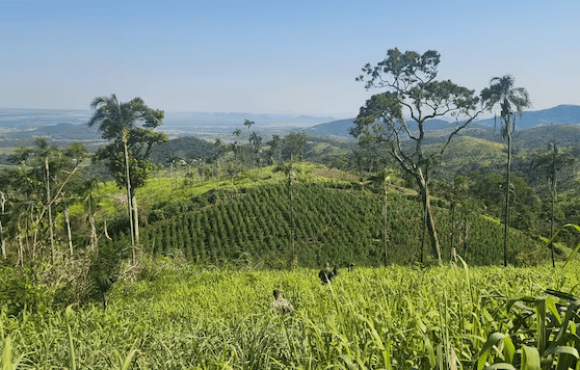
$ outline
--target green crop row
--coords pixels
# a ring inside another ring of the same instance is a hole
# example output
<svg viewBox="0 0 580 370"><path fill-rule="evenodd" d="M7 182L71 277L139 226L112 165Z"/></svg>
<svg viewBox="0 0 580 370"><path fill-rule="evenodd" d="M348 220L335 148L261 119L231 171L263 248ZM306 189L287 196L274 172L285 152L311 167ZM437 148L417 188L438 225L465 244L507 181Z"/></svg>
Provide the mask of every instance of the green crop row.
<svg viewBox="0 0 580 370"><path fill-rule="evenodd" d="M294 186L293 193L294 221L294 239L300 266L315 267L328 262L342 264L354 263L358 265L377 266L387 264L407 264L419 261L424 238L421 206L417 200L395 192L388 194L386 238L384 232L383 197L370 192L336 189L313 183L302 183ZM259 264L271 267L281 267L290 252L291 236L290 204L287 189L283 183L245 189L238 199L216 204L192 212L178 212L171 217L150 225L143 233L144 244L156 255L173 255L179 252L195 263L219 265L237 260L243 256ZM458 254L472 265L499 264L503 260L502 243L503 229L498 223L483 216L457 216L452 219L447 210L435 208L436 219L444 260L450 260L452 242ZM535 263L548 258L548 250L540 243L518 231L511 231L509 242L509 261L514 264ZM426 259L431 255L430 241L426 237L422 252Z"/></svg>

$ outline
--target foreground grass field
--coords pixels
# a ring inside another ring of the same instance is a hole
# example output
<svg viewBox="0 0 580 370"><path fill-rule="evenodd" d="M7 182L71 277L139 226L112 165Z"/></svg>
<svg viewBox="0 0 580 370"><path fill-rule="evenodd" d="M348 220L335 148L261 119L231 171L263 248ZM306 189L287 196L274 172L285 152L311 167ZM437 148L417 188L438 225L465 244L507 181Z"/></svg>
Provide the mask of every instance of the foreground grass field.
<svg viewBox="0 0 580 370"><path fill-rule="evenodd" d="M358 268L351 272L342 271L331 286L321 285L314 269L299 269L292 272L272 271L208 270L168 260L142 265L150 279L136 282L126 276L116 284L106 312L101 307L69 308L64 312L26 313L16 318L0 314L0 338L4 349L2 369L10 369L9 363L16 363L17 369L101 369L105 368L124 369L272 369L280 368L319 369L342 368L431 369L484 368L486 364L507 362L516 366L498 365L494 368L534 368L529 351L536 349L547 362L569 357L555 355L549 360L543 354L551 341L555 342L558 330L552 325L563 322L565 314L557 298L546 298L545 288L579 295L578 263L553 268L447 267L421 269L412 267ZM294 312L284 316L273 313L269 306L274 288L281 289L294 306ZM571 367L578 368L573 360L577 351L575 316L571 316L569 347L576 351L569 356Z"/></svg>

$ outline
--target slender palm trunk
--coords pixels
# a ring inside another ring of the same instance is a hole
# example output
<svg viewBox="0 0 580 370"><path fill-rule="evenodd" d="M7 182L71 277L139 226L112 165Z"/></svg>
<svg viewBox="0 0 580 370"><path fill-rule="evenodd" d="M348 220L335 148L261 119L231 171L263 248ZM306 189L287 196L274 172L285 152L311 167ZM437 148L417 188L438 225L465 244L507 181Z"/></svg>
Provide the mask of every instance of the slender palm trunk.
<svg viewBox="0 0 580 370"><path fill-rule="evenodd" d="M554 235L554 224L555 219L554 215L555 211L556 191L556 187L555 174L552 181L551 197L552 195L551 212L551 219L550 236L550 240L553 240L552 239ZM551 249L551 257L553 268L555 268L554 247L553 241L551 241L550 249Z"/></svg>
<svg viewBox="0 0 580 370"><path fill-rule="evenodd" d="M124 131L123 136L124 152L125 158L126 174L127 192L128 214L130 225L131 240L133 247L135 244L135 239L133 219L133 211L131 193L130 173L129 166L128 143L128 136L127 138L128 133Z"/></svg>
<svg viewBox="0 0 580 370"><path fill-rule="evenodd" d="M89 247L91 251L95 251L96 250L98 241L96 228L95 221L95 217L91 208L90 206L89 209L89 214L88 218L90 227L90 245Z"/></svg>
<svg viewBox="0 0 580 370"><path fill-rule="evenodd" d="M47 203L48 207L49 229L50 234L51 254L51 258L53 265L55 262L56 255L54 240L54 235L52 219L51 205L50 186L49 182L50 178L49 165L48 157L45 157L46 182Z"/></svg>
<svg viewBox="0 0 580 370"><path fill-rule="evenodd" d="M506 187L505 202L505 208L504 239L504 252L503 250L504 258L504 267L507 267L507 256L508 238L509 210L509 199L510 177L511 153L511 133L509 132L510 128L509 126L510 124L509 119L506 123L508 132L507 135L508 148L507 159Z"/></svg>
<svg viewBox="0 0 580 370"><path fill-rule="evenodd" d="M0 245L3 259L7 258L6 252L6 248L2 222L0 220ZM0 191L1 213L2 214L4 214L5 208L4 210L4 206L6 199L4 193Z"/></svg>
<svg viewBox="0 0 580 370"><path fill-rule="evenodd" d="M0 245L3 259L5 259L7 258L6 251L5 241L4 237L3 230L2 222L0 220Z"/></svg>
<svg viewBox="0 0 580 370"><path fill-rule="evenodd" d="M103 218L103 226L104 234L107 240L112 240L108 233L107 222L106 213Z"/></svg>
<svg viewBox="0 0 580 370"><path fill-rule="evenodd" d="M384 194L383 215L383 238L385 257L385 266L388 265L388 256L387 235L387 211L388 213L387 206L388 195L387 192L387 184L388 178L384 178Z"/></svg>
<svg viewBox="0 0 580 370"><path fill-rule="evenodd" d="M18 255L19 259L18 264L22 267L24 267L24 256L23 250L24 248L21 235L20 234L17 236L18 242L18 247L19 245L18 251ZM19 230L20 232L20 227L19 226Z"/></svg>
<svg viewBox="0 0 580 370"><path fill-rule="evenodd" d="M135 245L140 245L139 221L138 216L138 212L136 196L134 190L132 190L133 192L131 199L132 197L132 201L134 220Z"/></svg>
<svg viewBox="0 0 580 370"><path fill-rule="evenodd" d="M450 241L451 255L453 261L453 252L455 248L454 244L455 234L455 202L452 202L450 207L451 229L451 239Z"/></svg>
<svg viewBox="0 0 580 370"><path fill-rule="evenodd" d="M63 193L62 191L61 196L64 210L65 224L67 232L69 248L70 256L72 260L73 257L73 251L72 236L70 222L68 206L66 202L65 195L64 191Z"/></svg>

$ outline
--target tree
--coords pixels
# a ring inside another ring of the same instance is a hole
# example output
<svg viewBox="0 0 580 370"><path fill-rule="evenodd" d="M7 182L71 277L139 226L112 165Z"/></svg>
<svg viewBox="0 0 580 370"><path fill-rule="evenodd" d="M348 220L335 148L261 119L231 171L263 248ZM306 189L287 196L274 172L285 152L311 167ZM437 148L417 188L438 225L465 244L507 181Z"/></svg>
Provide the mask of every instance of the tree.
<svg viewBox="0 0 580 370"><path fill-rule="evenodd" d="M303 156L304 149L306 145L306 137L305 133L294 132L290 132L283 140L282 157L283 160L291 159L291 157L301 160Z"/></svg>
<svg viewBox="0 0 580 370"><path fill-rule="evenodd" d="M534 168L541 168L545 174L549 185L551 202L550 219L550 240L552 240L554 233L555 206L557 195L557 191L558 175L562 169L573 164L575 162L575 158L571 153L561 150L553 139L548 144L547 150L538 157L534 162L532 166ZM555 268L554 251L553 242L550 243L552 264Z"/></svg>
<svg viewBox="0 0 580 370"><path fill-rule="evenodd" d="M236 136L236 141L233 148L235 159L235 160L239 159L237 158L238 156L239 138L242 133L242 130L239 128L237 128L232 134Z"/></svg>
<svg viewBox="0 0 580 370"><path fill-rule="evenodd" d="M294 208L294 203L293 190L295 185L293 180L294 180L296 173L300 169L293 166L293 158L290 158L290 161L283 165L280 165L275 168L273 172L283 171L288 178L287 183L288 197L289 201L290 213L290 254L289 267L292 271L298 264L298 259L295 246L295 231Z"/></svg>
<svg viewBox="0 0 580 370"><path fill-rule="evenodd" d="M246 119L245 119L243 124L248 128L248 137L252 136L251 135L251 126L255 124L255 122L254 121L250 121Z"/></svg>
<svg viewBox="0 0 580 370"><path fill-rule="evenodd" d="M429 172L444 152L451 140L482 112L478 109L479 97L474 95L474 91L455 84L449 80L445 81L436 81L438 65L440 61L440 54L436 51L429 50L422 55L413 51L401 52L396 48L388 50L386 59L373 66L367 63L362 69L363 73L355 80L366 82L365 88L387 88L386 92L372 96L361 109L349 133L361 140L386 144L390 155L408 175L412 176L418 186L423 205L425 218L435 257L441 264L441 252L430 202L429 185ZM438 149L428 153L423 148L428 129L435 124L433 118L449 115L456 119L439 144ZM405 121L403 112L411 117L410 121Z"/></svg>
<svg viewBox="0 0 580 370"><path fill-rule="evenodd" d="M95 251L97 247L98 240L96 228L95 217L95 212L98 206L98 202L95 196L95 192L98 187L98 181L96 177L92 177L94 178L84 180L81 182L77 190L77 192L81 199L82 204L85 208L88 219L90 229L89 244L89 248L91 251Z"/></svg>
<svg viewBox="0 0 580 370"><path fill-rule="evenodd" d="M266 144L270 146L269 152L270 156L269 154L271 164L273 164L274 157L281 161L281 152L282 140L279 135L273 135L271 140Z"/></svg>
<svg viewBox="0 0 580 370"><path fill-rule="evenodd" d="M521 120L523 109L531 105L526 88L514 88L514 78L508 74L504 76L491 79L489 88L485 88L481 94L482 102L487 110L491 112L498 104L501 108L500 117L502 137L507 141L506 185L505 194L505 211L504 234L504 266L507 266L507 244L509 217L509 198L510 176L512 134L516 129L516 110Z"/></svg>
<svg viewBox="0 0 580 370"><path fill-rule="evenodd" d="M89 128L99 122L99 129L104 139L111 140L111 144L97 152L96 159L106 160L115 177L118 186L127 188L127 199L132 245L139 245L138 209L135 194L135 189L144 185L152 166L148 158L153 144L164 142L168 140L166 134L154 131L161 124L164 117L164 111L148 108L142 99L138 97L126 103L120 103L114 93L109 97L98 97L93 100L90 107L96 111L88 122ZM143 128L136 127L138 121L144 121Z"/></svg>

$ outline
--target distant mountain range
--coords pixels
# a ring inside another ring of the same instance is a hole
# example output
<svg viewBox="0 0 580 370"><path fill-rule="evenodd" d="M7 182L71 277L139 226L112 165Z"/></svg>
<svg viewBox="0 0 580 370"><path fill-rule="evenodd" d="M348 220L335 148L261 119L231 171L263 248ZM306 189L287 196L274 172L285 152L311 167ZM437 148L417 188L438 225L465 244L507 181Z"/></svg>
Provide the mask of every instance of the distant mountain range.
<svg viewBox="0 0 580 370"><path fill-rule="evenodd" d="M165 112L165 118L162 128L171 129L187 129L191 131L232 131L236 128L245 128L243 124L246 119L255 122L254 130L271 129L293 129L309 127L322 122L326 122L335 119L329 115L321 117L302 115L278 114L233 113L207 112ZM39 109L16 109L0 108L0 128L7 128L23 130L29 130L44 126L52 126L62 123L70 123L76 125L83 125L87 123L94 111L86 110L61 110Z"/></svg>
<svg viewBox="0 0 580 370"><path fill-rule="evenodd" d="M163 127L159 128L172 137L192 135L202 137L210 132L221 137L231 137L234 129L242 128L246 137L247 131L243 124L245 119L255 121L252 131L261 133L265 138L274 133L284 135L284 131L299 130L311 135L340 136L355 139L347 132L353 124L354 119L332 120L332 117L318 117L304 116L233 113L167 112ZM89 129L86 124L91 116L92 111L56 110L36 110L0 109L0 146L12 146L29 145L35 136L49 137L52 141L65 143L75 141L89 142L94 141L103 142L96 127ZM522 119L517 121L517 131L513 139L542 143L550 137L554 137L563 143L576 143L580 138L580 106L572 105L562 105L549 109L524 112ZM469 127L462 131L462 135L475 137L500 142L499 129L494 132L494 118L475 120ZM445 134L445 130L453 127L455 123L443 120L431 120L429 124L430 130L430 140L437 140L439 130L441 135ZM331 122L315 124L325 120Z"/></svg>
<svg viewBox="0 0 580 370"><path fill-rule="evenodd" d="M580 106L574 105L560 105L553 108L535 111L525 111L521 119L517 116L517 130L521 131L540 126L553 124L572 123L580 123ZM317 125L304 130L307 133L317 135L349 136L348 129L353 126L354 118L334 121ZM441 120L431 120L428 126L429 131L439 130L453 127L453 123ZM470 125L470 127L494 128L494 118L487 118L474 121Z"/></svg>

